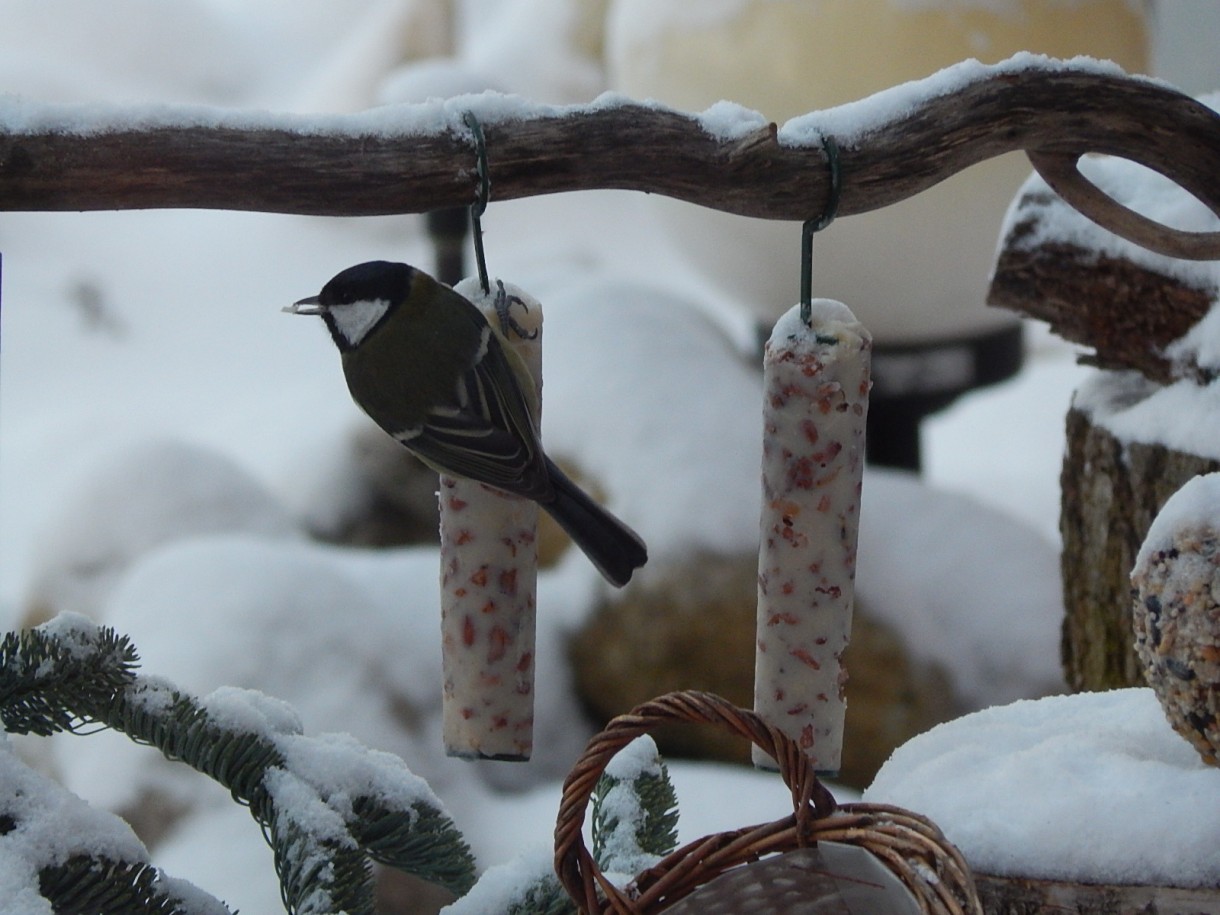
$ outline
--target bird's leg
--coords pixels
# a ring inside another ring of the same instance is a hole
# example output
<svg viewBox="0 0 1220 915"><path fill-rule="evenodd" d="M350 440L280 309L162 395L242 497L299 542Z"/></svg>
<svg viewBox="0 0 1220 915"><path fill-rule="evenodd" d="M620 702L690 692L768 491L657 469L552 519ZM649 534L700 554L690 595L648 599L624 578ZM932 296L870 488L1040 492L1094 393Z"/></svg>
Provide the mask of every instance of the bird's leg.
<svg viewBox="0 0 1220 915"><path fill-rule="evenodd" d="M494 304L495 311L499 320L501 334L507 338L509 330L515 333L518 337L526 339L535 339L539 333L537 328L527 334L524 329L511 315L511 305L518 304L528 313L528 306L520 297L508 295L503 282L497 278L496 282L498 290Z"/></svg>

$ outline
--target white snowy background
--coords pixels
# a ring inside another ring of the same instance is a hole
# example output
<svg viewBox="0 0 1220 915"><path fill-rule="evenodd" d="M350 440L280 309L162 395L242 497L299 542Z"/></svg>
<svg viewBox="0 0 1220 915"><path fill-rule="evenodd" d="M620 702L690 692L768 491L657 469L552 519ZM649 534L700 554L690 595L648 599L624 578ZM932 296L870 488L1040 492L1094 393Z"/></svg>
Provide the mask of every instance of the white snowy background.
<svg viewBox="0 0 1220 915"><path fill-rule="evenodd" d="M33 595L94 614L135 638L145 669L203 693L228 683L252 684L298 707L308 732L343 730L403 757L441 796L487 866L548 843L558 802L558 781L587 736L563 664L563 634L582 617L601 585L577 555L540 577L538 759L509 772L445 759L439 747L436 552L427 548L372 554L323 547L304 540L301 519L323 520L344 508L345 440L360 422L321 324L279 313L345 266L371 258L431 262L419 217L347 220L217 212L152 211L125 213L0 213L3 295L0 391L0 618L13 627ZM548 313L545 435L550 450L575 455L609 491L611 504L663 558L699 548L747 549L757 530L758 377L740 358L753 332L728 300L682 264L634 195L606 192L493 204L484 220L491 270L536 293ZM1057 513L1063 413L1084 375L1067 347L1032 327L1028 363L1015 380L968 396L926 424L924 479L879 472L867 478L860 551L860 597L902 632L915 654L951 665L958 688L981 708L1054 687L1057 681ZM426 85L456 86L454 73L391 73L404 52L395 31L413 4L388 0L240 3L229 0L40 3L0 1L0 91L43 102L187 103L302 112L353 111ZM1148 792L1217 798L1216 778L1168 728L1147 691L1101 696L1084 712L1060 699L1021 704L1015 717L986 719L969 737L952 730L900 752L869 795L925 810L991 870L1217 883L1220 867L1188 839L1157 857L1111 854L1132 807L1104 792L1139 775ZM155 863L250 912L278 910L269 853L247 812L111 734L58 741L47 759L76 793L110 808L150 788L192 800L197 812L158 849ZM468 0L460 36L465 76L550 102L586 101L602 89L600 73L571 48L563 2L535 0L498 4ZM711 765L675 765L685 838L784 814L785 793L772 776ZM1201 38L1220 29L1218 2L1163 3L1154 60L1159 72L1194 92L1220 87L1214 55ZM1089 828L1053 848L1023 849L1010 817L973 815L1001 793L1025 796L1060 783L1064 765L1102 756L1094 780L1076 770L1064 790ZM384 684L424 715L420 733L385 737ZM935 791L911 774L988 771L980 796ZM1040 742L1050 757L1044 768L1018 766ZM707 385L717 385L718 409L701 410ZM1124 767L1128 747L1140 747L1141 761ZM1107 798L1090 804L1089 783Z"/></svg>

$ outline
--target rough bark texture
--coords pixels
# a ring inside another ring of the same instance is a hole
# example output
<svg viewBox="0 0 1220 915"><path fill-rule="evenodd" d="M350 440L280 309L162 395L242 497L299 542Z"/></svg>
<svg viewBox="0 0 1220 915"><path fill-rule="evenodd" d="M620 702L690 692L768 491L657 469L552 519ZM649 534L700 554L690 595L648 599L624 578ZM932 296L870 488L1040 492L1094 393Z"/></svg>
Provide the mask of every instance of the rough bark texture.
<svg viewBox="0 0 1220 915"><path fill-rule="evenodd" d="M1220 470L1220 462L1154 445L1138 443L1123 444L1079 409L1071 409L1067 418L1067 447L1061 479L1062 492L1061 529L1063 540L1062 567L1066 616L1062 636L1062 652L1067 682L1075 690L1100 690L1144 684L1142 667L1135 653L1129 577L1137 553L1155 515L1176 490L1195 475Z"/></svg>
<svg viewBox="0 0 1220 915"><path fill-rule="evenodd" d="M1100 367L1134 369L1163 384L1186 376L1207 383L1214 374L1191 364L1175 364L1163 355L1165 346L1185 335L1208 311L1216 291L1196 288L1126 260L1106 256L1066 243L1044 243L1031 248L1022 247L1022 239L1036 228L1031 220L1017 221L1005 240L993 276L988 302L1046 322L1062 338L1093 348L1093 353L1084 360ZM1045 191L1029 195L1029 206L1044 203Z"/></svg>
<svg viewBox="0 0 1220 915"><path fill-rule="evenodd" d="M1124 156L1160 171L1220 213L1220 115L1188 96L1147 80L1054 64L1041 68L992 67L950 91L930 84L927 97L909 108L878 102L876 120L837 138L812 115L796 139L779 143L776 125L763 125L741 137L717 137L694 115L631 102L537 109L522 115L492 107L482 116L492 197L497 200L593 188L616 188L658 193L729 212L764 218L806 220L826 212L834 181L822 143L827 134L839 144L840 216L877 209L918 193L975 163L1013 150L1026 149L1039 173L1092 219L1149 248L1188 257L1220 257L1220 233L1185 233L1131 219L1132 212L1105 196L1075 171L1076 158L1090 151ZM0 108L0 210L75 210L165 207L219 208L324 215L363 215L420 212L472 204L478 185L472 133L455 114L403 106L398 127L389 120L394 111L325 119L185 110L144 115L120 108L83 114L70 109L12 105Z"/></svg>
<svg viewBox="0 0 1220 915"><path fill-rule="evenodd" d="M1087 884L1056 881L998 877L977 873L973 875L986 915L1144 915L1209 915L1220 911L1220 889Z"/></svg>
<svg viewBox="0 0 1220 915"><path fill-rule="evenodd" d="M1220 295L1208 271L1185 272L1170 259L1120 255L1098 236L1100 250L1074 239L1095 237L1065 202L1036 184L1018 200L994 272L988 302L1045 321L1061 337L1093 349L1081 360L1108 369L1134 370L1158 386L1184 380L1209 384L1217 373L1185 359L1166 358L1166 347L1188 334L1204 317ZM1119 441L1085 412L1073 407L1067 418L1067 448L1061 476L1062 572L1066 615L1062 636L1062 654L1067 683L1076 690L1099 690L1144 683L1142 668L1134 652L1129 578L1135 556L1154 517L1166 500L1191 477L1220 468L1216 461L1146 443Z"/></svg>

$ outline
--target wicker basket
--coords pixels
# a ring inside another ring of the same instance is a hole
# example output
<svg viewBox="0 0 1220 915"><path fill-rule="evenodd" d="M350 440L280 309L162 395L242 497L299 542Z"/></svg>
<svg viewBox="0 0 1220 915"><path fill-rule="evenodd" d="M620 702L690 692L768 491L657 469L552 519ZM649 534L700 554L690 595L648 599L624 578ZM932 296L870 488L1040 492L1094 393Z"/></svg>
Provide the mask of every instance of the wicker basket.
<svg viewBox="0 0 1220 915"><path fill-rule="evenodd" d="M555 865L559 878L582 912L627 915L655 915L732 868L747 868L766 856L809 847L821 841L860 846L875 855L914 895L923 912L935 915L983 915L970 871L961 856L931 821L897 807L862 803L839 806L815 774L807 758L793 741L753 713L712 694L687 691L667 694L612 720L589 744L565 782L555 835ZM620 890L602 874L585 845L582 830L587 806L600 776L611 758L631 741L655 727L677 721L713 724L749 739L777 761L780 775L792 794L794 813L774 822L709 836L681 847Z"/></svg>

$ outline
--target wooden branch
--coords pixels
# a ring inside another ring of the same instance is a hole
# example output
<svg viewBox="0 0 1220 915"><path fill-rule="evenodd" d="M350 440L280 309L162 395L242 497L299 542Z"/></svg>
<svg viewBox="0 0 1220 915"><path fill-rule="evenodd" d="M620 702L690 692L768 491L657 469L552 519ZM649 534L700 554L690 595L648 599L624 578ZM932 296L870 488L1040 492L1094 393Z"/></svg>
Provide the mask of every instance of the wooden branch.
<svg viewBox="0 0 1220 915"><path fill-rule="evenodd" d="M1208 380L1197 366L1175 363L1162 355L1165 346L1185 335L1205 315L1213 301L1210 294L1124 260L1105 256L1069 244L1049 244L1027 251L1005 250L998 260L988 303L1008 308L1047 322L1061 338L1094 348L1094 354L1082 358L1084 362L1109 369L1136 369L1155 382L1170 383L1188 374L1204 383Z"/></svg>
<svg viewBox="0 0 1220 915"><path fill-rule="evenodd" d="M121 108L55 124L56 108L25 110L8 119L0 106L0 210L82 210L166 207L213 208L347 216L417 212L468 205L476 195L472 141L457 119L421 131L417 106L402 106L403 127L386 127L388 113L329 117L321 128L316 118L217 114L200 127L198 113L183 108L179 124L171 111L141 125ZM905 199L975 163L1015 149L1033 150L1041 167L1089 207L1091 217L1139 242L1177 250L1179 256L1220 257L1220 233L1190 233L1132 223L1126 210L1097 191L1075 171L1076 156L1091 151L1125 156L1163 172L1220 213L1220 115L1162 84L1053 63L1044 66L977 67L978 77L946 92L943 82L928 81L928 95L909 108L881 96L858 111L882 113L882 121L841 129L842 193L839 216L871 211ZM530 108L523 115L484 118L493 200L605 187L657 193L745 216L803 221L824 211L830 175L820 141L817 113L802 119L802 140L769 124L738 140L718 140L696 116L652 106L600 102L579 108ZM841 111L830 110L827 124L846 123ZM911 86L892 91L909 100Z"/></svg>
<svg viewBox="0 0 1220 915"><path fill-rule="evenodd" d="M1017 201L1017 215L1000 249L987 302L1045 322L1062 338L1091 348L1093 353L1081 357L1083 362L1111 369L1135 369L1153 381L1168 383L1187 377L1204 384L1212 381L1215 373L1190 362L1166 358L1165 347L1184 336L1202 319L1220 295L1217 289L1191 285L1181 279L1128 259L1103 253L1065 241L1044 241L1030 246L1026 239L1043 235L1045 224L1059 218L1065 205L1043 190L1032 190Z"/></svg>

